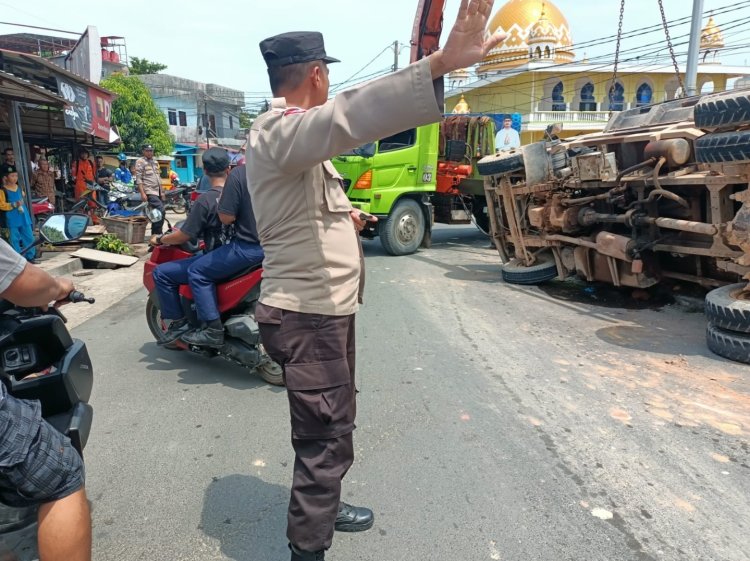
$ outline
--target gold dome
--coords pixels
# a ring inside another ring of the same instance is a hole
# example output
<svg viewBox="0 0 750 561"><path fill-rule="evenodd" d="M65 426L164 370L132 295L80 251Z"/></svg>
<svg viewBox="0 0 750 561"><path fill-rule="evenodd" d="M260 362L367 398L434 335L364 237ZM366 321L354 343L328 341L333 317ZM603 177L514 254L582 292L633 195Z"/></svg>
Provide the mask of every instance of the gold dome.
<svg viewBox="0 0 750 561"><path fill-rule="evenodd" d="M461 95L460 100L454 108L452 112L454 114L466 114L471 113L470 108L463 95Z"/></svg>
<svg viewBox="0 0 750 561"><path fill-rule="evenodd" d="M478 65L478 72L517 67L528 62L530 57L530 43L535 45L542 41L549 43L553 49L551 59L555 62L570 62L574 60L570 27L563 13L549 0L508 0L493 17L489 25L488 32L494 32L500 30L507 34L506 40L490 52L483 62Z"/></svg>
<svg viewBox="0 0 750 561"><path fill-rule="evenodd" d="M701 33L701 42L700 47L702 50L723 48L725 46L723 36L720 29L715 22L713 16L711 16L706 26Z"/></svg>

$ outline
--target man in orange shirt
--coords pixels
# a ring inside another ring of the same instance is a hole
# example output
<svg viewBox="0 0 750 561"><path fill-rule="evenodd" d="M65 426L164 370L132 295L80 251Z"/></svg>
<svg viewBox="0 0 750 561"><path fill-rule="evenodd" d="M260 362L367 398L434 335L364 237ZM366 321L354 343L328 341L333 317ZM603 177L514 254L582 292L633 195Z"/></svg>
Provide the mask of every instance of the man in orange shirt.
<svg viewBox="0 0 750 561"><path fill-rule="evenodd" d="M87 188L86 186L86 182L95 183L94 166L89 159L89 153L85 148L80 151L78 160L72 164L72 173L75 180L75 187L74 192L76 200L80 199Z"/></svg>

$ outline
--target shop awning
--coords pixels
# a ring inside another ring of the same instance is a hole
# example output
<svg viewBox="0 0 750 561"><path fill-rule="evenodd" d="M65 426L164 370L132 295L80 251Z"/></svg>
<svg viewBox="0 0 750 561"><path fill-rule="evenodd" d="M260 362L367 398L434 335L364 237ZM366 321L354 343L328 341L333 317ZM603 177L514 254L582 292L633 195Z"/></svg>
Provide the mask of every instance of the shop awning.
<svg viewBox="0 0 750 561"><path fill-rule="evenodd" d="M34 104L34 103L51 105L61 108L65 106L65 99L52 92L6 72L0 71L0 98L18 102Z"/></svg>
<svg viewBox="0 0 750 561"><path fill-rule="evenodd" d="M110 123L111 105L115 95L111 92L68 71L42 58L32 55L0 49L0 70L4 75L11 76L16 80L16 86L19 80L55 96L54 102L48 98L44 100L23 100L27 104L42 103L61 108L62 121L65 127L98 137L108 143L112 141L111 127ZM52 111L47 111L47 131L58 120Z"/></svg>

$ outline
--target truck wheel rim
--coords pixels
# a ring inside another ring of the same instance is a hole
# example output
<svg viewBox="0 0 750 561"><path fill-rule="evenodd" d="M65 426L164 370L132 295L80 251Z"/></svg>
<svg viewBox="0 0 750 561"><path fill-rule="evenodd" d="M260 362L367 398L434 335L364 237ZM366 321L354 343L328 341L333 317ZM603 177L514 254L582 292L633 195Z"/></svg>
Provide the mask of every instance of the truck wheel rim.
<svg viewBox="0 0 750 561"><path fill-rule="evenodd" d="M400 242L406 244L410 242L415 238L417 230L417 225L415 217L411 214L406 214L400 218L397 230L397 235Z"/></svg>

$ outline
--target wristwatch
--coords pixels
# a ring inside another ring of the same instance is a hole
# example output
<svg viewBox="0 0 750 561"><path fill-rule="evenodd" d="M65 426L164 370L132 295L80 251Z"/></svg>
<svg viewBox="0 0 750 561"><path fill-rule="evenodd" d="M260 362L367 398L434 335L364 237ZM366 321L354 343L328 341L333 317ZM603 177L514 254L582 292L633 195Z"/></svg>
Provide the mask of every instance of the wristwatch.
<svg viewBox="0 0 750 561"><path fill-rule="evenodd" d="M158 245L162 245L162 239L164 236L164 234L161 234L156 237L157 246Z"/></svg>

